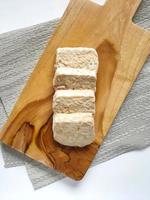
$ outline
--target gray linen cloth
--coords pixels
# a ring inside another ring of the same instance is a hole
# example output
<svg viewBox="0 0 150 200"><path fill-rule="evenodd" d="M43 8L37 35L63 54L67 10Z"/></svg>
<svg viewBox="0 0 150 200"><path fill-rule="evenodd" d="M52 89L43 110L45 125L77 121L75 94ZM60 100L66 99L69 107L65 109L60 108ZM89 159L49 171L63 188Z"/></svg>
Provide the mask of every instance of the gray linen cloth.
<svg viewBox="0 0 150 200"><path fill-rule="evenodd" d="M58 24L59 19L44 23L31 27L7 33L0 35L0 108L0 128L1 128L11 111L14 104L25 84L33 69L44 49L48 41ZM97 154L92 166L99 164L124 153L135 150L140 150L149 146L150 146L150 69L150 59L148 59L139 75L115 120L103 144ZM25 165L30 179L33 185L34 189L38 189L63 178L63 175L51 169L49 169L41 164L28 158L4 145L2 145L2 152L5 164L5 167L12 167ZM150 28L150 0L144 0L142 3L138 12L134 19L134 22L145 28Z"/></svg>

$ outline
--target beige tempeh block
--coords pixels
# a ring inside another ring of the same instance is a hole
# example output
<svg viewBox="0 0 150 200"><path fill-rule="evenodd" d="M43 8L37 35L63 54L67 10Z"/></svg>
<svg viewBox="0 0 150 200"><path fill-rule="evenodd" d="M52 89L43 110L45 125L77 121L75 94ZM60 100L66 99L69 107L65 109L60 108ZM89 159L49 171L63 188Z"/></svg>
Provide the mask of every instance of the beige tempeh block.
<svg viewBox="0 0 150 200"><path fill-rule="evenodd" d="M75 113L80 112L85 113L89 112L90 113L95 113L95 92L92 90L57 90L53 98L53 109L54 113Z"/></svg>
<svg viewBox="0 0 150 200"><path fill-rule="evenodd" d="M59 48L57 49L56 64L57 67L67 67L78 68L82 68L90 70L94 70L96 73L98 69L98 62L99 64L98 55L95 49L91 48L79 47L74 48L70 48L66 47L68 48Z"/></svg>
<svg viewBox="0 0 150 200"><path fill-rule="evenodd" d="M78 69L74 68L60 67L62 68L57 68L57 70L56 70L53 82L53 87L54 85L55 90L58 89L90 89L95 91L96 87L96 75L94 71L90 71L85 69Z"/></svg>
<svg viewBox="0 0 150 200"><path fill-rule="evenodd" d="M54 114L53 119L53 130L54 136L53 134L55 141L56 141L61 144L65 145L70 146L82 147L87 145L93 142L95 137L94 124L94 119L92 114L90 113L73 113L71 114Z"/></svg>

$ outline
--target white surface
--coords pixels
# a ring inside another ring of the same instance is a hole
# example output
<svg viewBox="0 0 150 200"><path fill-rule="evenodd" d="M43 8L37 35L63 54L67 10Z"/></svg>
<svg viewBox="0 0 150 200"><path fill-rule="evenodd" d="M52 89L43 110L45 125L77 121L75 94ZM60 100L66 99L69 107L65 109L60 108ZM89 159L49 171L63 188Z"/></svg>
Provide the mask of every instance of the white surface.
<svg viewBox="0 0 150 200"><path fill-rule="evenodd" d="M69 1L70 0L0 0L0 33L7 32L11 30L13 30L37 24L43 22L62 16L63 12L67 5Z"/></svg>
<svg viewBox="0 0 150 200"><path fill-rule="evenodd" d="M33 25L50 20L50 19L54 19L62 16L63 13L69 2L69 0L0 0L0 33L2 33ZM104 4L105 0L92 0L93 2L98 3L102 6Z"/></svg>
<svg viewBox="0 0 150 200"><path fill-rule="evenodd" d="M85 178L80 182L76 182L66 178L63 180L41 189L37 191L34 191L26 173L25 168L21 167L6 169L3 166L3 161L0 153L0 199L5 200L27 200L54 199L68 200L66 199L77 200L150 200L150 171L149 173L150 165L150 148L149 148L140 152L134 152L126 154L93 168L89 170ZM0 33L5 32L23 27L25 27L52 19L61 16L69 0L6 0L0 0Z"/></svg>

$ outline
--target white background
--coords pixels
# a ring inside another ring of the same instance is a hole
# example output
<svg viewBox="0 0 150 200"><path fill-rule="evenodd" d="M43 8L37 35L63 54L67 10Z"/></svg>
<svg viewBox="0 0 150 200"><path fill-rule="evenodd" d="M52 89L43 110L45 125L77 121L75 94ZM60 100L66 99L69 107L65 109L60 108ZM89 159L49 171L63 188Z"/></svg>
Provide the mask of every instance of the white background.
<svg viewBox="0 0 150 200"><path fill-rule="evenodd" d="M78 182L73 181L67 178L65 179L36 191L34 191L30 181L29 180L26 171L24 167L19 167L7 169L3 168L3 160L0 152L0 200L30 200L50 199L55 200L59 199L64 200L113 200L150 200L150 148L149 148L139 152L133 152L126 154L104 163L89 170L86 176L82 181ZM0 33L3 33L12 30L25 27L50 20L61 16L69 0L0 0ZM95 1L103 3L103 0L95 0Z"/></svg>

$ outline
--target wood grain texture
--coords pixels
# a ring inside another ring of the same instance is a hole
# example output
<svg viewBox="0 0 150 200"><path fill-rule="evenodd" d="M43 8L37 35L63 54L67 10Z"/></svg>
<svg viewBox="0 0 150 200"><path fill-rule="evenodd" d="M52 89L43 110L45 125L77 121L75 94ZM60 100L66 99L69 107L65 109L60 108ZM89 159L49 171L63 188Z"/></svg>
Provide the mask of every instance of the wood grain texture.
<svg viewBox="0 0 150 200"><path fill-rule="evenodd" d="M108 0L106 4L102 7L87 0L71 0L58 28L49 43L14 108L7 122L2 131L1 140L6 144L11 146L19 151L24 153L30 157L41 162L47 166L55 169L74 179L78 180L82 178L87 170L113 121L118 111L143 65L150 52L150 33L143 29L132 23L132 18L141 0L116 0L114 5L114 0ZM96 137L95 141L90 145L84 148L74 148L62 146L54 141L52 135L52 99L54 91L52 85L54 70L55 55L57 47L67 47L75 47L80 46L87 47L91 47L96 49L99 55L100 63L98 74L96 98L96 115L95 119Z"/></svg>

